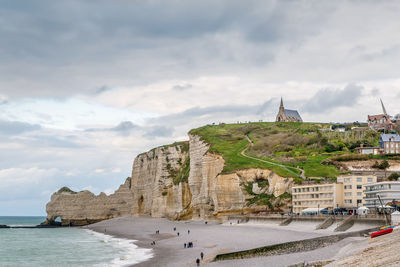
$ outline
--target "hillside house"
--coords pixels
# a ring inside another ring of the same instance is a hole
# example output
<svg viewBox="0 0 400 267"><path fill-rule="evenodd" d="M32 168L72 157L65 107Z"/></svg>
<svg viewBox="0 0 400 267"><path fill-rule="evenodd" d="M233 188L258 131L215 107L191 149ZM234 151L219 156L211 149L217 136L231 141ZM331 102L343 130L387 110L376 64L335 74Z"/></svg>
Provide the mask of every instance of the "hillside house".
<svg viewBox="0 0 400 267"><path fill-rule="evenodd" d="M396 134L381 134L380 139L380 146L384 153L387 154L400 154L400 135Z"/></svg>

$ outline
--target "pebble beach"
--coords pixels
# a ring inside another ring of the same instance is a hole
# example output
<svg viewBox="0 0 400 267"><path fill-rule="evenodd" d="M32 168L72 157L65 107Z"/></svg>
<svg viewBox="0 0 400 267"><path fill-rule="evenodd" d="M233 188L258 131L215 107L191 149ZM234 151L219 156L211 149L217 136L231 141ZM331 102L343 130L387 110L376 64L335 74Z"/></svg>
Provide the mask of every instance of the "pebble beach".
<svg viewBox="0 0 400 267"><path fill-rule="evenodd" d="M280 226L272 224L256 224L246 223L240 224L227 222L223 224L215 222L195 221L171 221L163 218L137 217L126 216L104 221L84 227L94 231L132 240L140 247L152 249L153 258L135 265L140 267L155 266L196 266L196 259L200 257L200 253L204 252L204 260L200 261L200 266L220 267L225 266L287 266L303 262L322 261L330 259L341 259L351 255L368 246L368 238L358 237L350 237L329 246L311 251L274 256L212 262L215 256L220 253L230 252L286 242L306 239L334 234L330 229L314 231L309 225ZM184 243L193 242L193 248L184 248ZM354 229L359 230L361 226ZM159 234L155 234L158 229Z"/></svg>

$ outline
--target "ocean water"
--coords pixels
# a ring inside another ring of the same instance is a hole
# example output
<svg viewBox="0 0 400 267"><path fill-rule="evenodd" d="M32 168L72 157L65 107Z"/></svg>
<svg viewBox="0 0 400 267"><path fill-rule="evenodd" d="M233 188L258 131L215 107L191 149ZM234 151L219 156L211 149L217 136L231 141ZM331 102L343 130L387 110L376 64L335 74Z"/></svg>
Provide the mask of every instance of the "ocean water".
<svg viewBox="0 0 400 267"><path fill-rule="evenodd" d="M148 259L152 257L152 253L151 249L139 248L130 240L115 238L111 236L84 229L76 228L39 228L35 229L0 229L0 267L29 266L91 266L129 266ZM0 217L0 224L12 225L36 225L45 220L45 217Z"/></svg>

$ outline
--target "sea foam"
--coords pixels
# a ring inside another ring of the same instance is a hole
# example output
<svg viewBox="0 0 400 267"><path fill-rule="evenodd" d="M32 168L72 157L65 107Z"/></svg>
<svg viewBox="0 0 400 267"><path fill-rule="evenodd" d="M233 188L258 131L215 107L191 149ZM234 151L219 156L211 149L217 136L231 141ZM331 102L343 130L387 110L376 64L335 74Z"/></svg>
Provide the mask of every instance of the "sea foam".
<svg viewBox="0 0 400 267"><path fill-rule="evenodd" d="M114 258L111 262L94 265L99 267L106 266L118 267L123 266L130 266L147 260L153 257L152 249L142 248L133 243L137 240L131 240L113 237L113 236L101 233L96 232L91 230L85 229L87 231L91 234L97 238L102 242L104 242L112 246L117 249L120 253L118 257Z"/></svg>

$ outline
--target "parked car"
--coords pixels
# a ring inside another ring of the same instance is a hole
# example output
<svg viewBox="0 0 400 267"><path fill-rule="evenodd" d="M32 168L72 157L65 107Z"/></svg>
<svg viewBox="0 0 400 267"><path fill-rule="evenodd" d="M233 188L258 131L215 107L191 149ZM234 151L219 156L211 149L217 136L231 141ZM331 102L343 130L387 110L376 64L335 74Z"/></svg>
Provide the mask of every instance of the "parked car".
<svg viewBox="0 0 400 267"><path fill-rule="evenodd" d="M327 215L331 213L330 212L328 209L324 209L320 210L320 213L323 214Z"/></svg>

